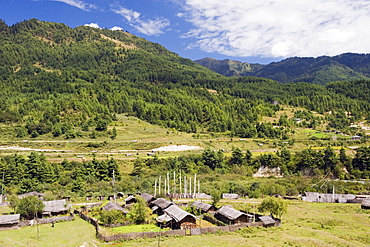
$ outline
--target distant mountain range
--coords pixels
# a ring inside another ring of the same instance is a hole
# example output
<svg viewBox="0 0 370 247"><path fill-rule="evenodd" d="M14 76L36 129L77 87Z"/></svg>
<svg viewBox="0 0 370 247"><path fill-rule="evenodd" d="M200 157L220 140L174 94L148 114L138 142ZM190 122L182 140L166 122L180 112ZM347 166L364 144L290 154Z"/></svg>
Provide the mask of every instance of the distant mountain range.
<svg viewBox="0 0 370 247"><path fill-rule="evenodd" d="M331 57L325 56L314 58L309 57L305 58L295 57L286 59L279 62L274 62L267 65L244 63L232 60L218 60L211 58L206 58L194 61L197 63L218 73L229 77L254 76L268 78L282 83L299 82L305 82L324 85L333 81L345 81L370 78L370 54L364 54L346 53L340 55Z"/></svg>

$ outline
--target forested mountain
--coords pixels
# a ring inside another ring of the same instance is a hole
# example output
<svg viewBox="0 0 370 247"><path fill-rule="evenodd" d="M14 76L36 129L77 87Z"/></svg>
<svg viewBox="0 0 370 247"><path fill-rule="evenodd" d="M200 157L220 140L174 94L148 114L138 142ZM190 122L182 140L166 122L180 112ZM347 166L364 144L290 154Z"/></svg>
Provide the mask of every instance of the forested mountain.
<svg viewBox="0 0 370 247"><path fill-rule="evenodd" d="M272 79L282 83L301 82L305 82L323 85L333 81L345 81L370 78L370 54L359 54L347 53L332 57L325 56L314 58L309 57L305 58L295 57L286 59L279 62L274 62L267 65L253 64L246 63L230 60L217 60L210 58L206 58L195 61L199 64L225 76L257 76Z"/></svg>
<svg viewBox="0 0 370 247"><path fill-rule="evenodd" d="M332 117L328 117L328 121L334 121L332 126L347 127L350 121L344 117L344 112L351 112L353 119L358 120L369 116L370 104L363 87L369 88L370 81L364 80L353 83L349 91L346 84L334 83L325 87L306 83L281 84L269 79L254 77L228 78L211 71L188 59L184 59L160 45L123 31L113 31L82 26L73 29L63 24L46 22L33 19L9 26L0 21L0 84L2 91L0 95L0 123L16 125L14 136L20 138L29 135L33 137L49 133L57 137L73 138L92 128L96 131L105 131L109 123L115 119L115 115L123 113L135 116L152 123L186 132L208 131L213 132L228 132L233 135L245 137L261 137L286 138L287 130L283 124L278 128L260 121L262 116L274 116L276 110L280 108L279 104L299 106L321 113L333 111ZM308 121L319 121L309 117ZM364 61L363 68L367 67Z"/></svg>

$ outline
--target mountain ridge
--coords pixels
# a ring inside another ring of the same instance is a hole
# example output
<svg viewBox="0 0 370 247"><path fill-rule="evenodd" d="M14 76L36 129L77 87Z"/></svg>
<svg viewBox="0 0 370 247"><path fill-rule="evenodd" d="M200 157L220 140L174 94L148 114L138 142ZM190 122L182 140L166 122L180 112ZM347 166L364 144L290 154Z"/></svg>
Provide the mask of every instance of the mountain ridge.
<svg viewBox="0 0 370 247"><path fill-rule="evenodd" d="M211 58L206 58L195 60L195 62L218 73L229 77L232 76L236 77L243 76L254 76L268 78L282 83L301 82L306 82L316 84L325 85L333 81L347 81L361 79L370 79L370 54L345 53L332 57L328 56L312 57L296 57L288 58L278 62L273 62L266 65L246 63L228 59L222 60L218 60Z"/></svg>

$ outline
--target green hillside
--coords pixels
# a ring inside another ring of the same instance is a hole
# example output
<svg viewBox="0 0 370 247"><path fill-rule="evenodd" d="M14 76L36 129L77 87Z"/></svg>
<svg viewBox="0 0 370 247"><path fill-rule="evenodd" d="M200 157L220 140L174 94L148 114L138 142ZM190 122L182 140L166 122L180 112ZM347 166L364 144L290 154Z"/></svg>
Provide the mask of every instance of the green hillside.
<svg viewBox="0 0 370 247"><path fill-rule="evenodd" d="M134 116L153 124L190 133L205 132L221 132L242 137L288 138L289 129L287 125L279 124L280 128L275 128L272 123L261 123L262 117L273 117L282 104L300 107L321 113L333 110L334 114L325 121L331 121L351 111L353 121L369 118L369 103L355 84L350 96L335 84L326 87L304 83L280 84L272 80L256 77L228 78L211 71L187 59L182 58L162 46L126 32L92 28L84 26L70 28L64 24L45 22L33 19L9 26L0 21L0 83L2 90L0 98L0 123L15 126L7 135L11 138L37 137L51 133L56 138L94 137L99 133L115 136L106 131L109 124L116 118L116 114L124 114ZM349 126L349 119L344 119L332 125L336 128L344 129ZM370 81L362 81L358 86L369 85ZM307 118L307 122L320 121Z"/></svg>

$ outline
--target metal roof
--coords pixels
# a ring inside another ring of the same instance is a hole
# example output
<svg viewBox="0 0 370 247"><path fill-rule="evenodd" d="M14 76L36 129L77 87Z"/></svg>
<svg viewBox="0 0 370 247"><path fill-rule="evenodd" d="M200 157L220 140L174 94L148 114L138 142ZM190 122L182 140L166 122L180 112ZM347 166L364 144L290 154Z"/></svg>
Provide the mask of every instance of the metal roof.
<svg viewBox="0 0 370 247"><path fill-rule="evenodd" d="M195 218L195 216L187 212L176 205L171 205L171 206L164 210L164 212L170 216L177 222L178 222L184 219L185 217L190 215L191 217Z"/></svg>
<svg viewBox="0 0 370 247"><path fill-rule="evenodd" d="M147 203L150 202L150 201L155 199L155 197L151 195L146 193L142 193L141 195L142 199L143 197L144 199Z"/></svg>
<svg viewBox="0 0 370 247"><path fill-rule="evenodd" d="M161 223L165 222L169 222L174 219L170 216L166 214L164 214L156 218L156 221Z"/></svg>
<svg viewBox="0 0 370 247"><path fill-rule="evenodd" d="M45 206L43 210L45 212L52 212L56 213L58 212L67 211L68 210L66 200L64 199L60 200L46 201L43 202Z"/></svg>
<svg viewBox="0 0 370 247"><path fill-rule="evenodd" d="M38 192L34 191L31 192L29 192L22 194L18 195L18 198L22 199L22 198L30 196L35 196L42 197L46 195L43 193Z"/></svg>
<svg viewBox="0 0 370 247"><path fill-rule="evenodd" d="M191 203L191 206L193 206L199 209L202 209L203 211L207 211L213 206L210 204L197 201L195 201Z"/></svg>
<svg viewBox="0 0 370 247"><path fill-rule="evenodd" d="M270 224L274 224L275 222L275 220L270 216L260 216L259 219L266 225Z"/></svg>
<svg viewBox="0 0 370 247"><path fill-rule="evenodd" d="M0 215L0 225L13 224L14 224L18 223L20 218L20 214L15 214L11 215Z"/></svg>
<svg viewBox="0 0 370 247"><path fill-rule="evenodd" d="M217 212L231 220L234 220L245 214L240 211L235 209L230 206L222 206Z"/></svg>
<svg viewBox="0 0 370 247"><path fill-rule="evenodd" d="M113 210L118 210L123 212L127 214L128 212L122 207L116 203L109 201L111 202L109 202L101 208L104 210L110 211Z"/></svg>
<svg viewBox="0 0 370 247"><path fill-rule="evenodd" d="M152 205L158 206L159 208L164 209L170 206L171 205L173 205L173 202L171 202L163 198L159 198L155 200L150 203Z"/></svg>

